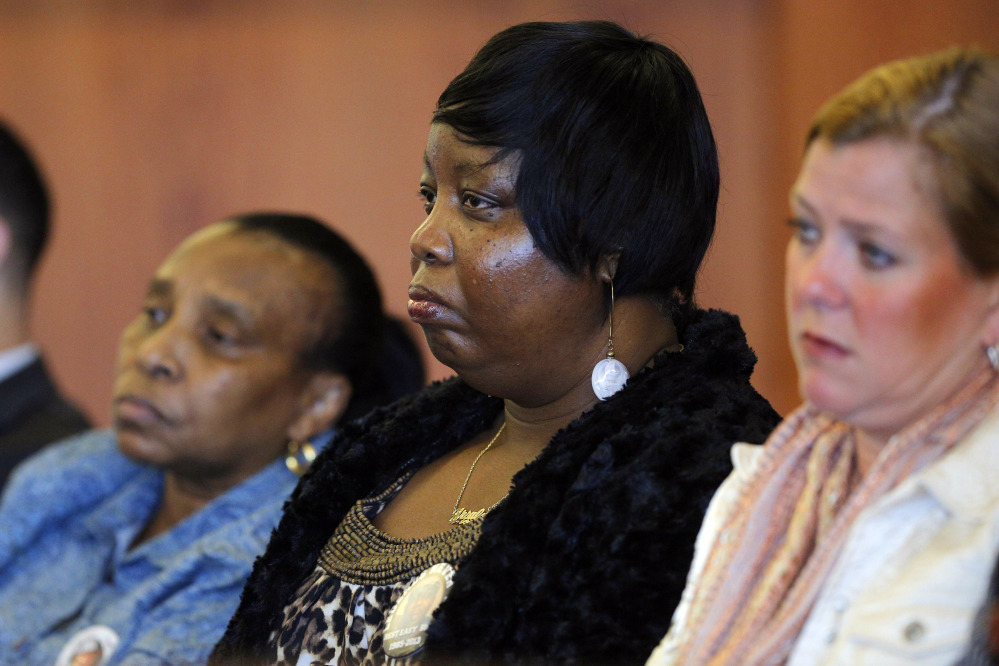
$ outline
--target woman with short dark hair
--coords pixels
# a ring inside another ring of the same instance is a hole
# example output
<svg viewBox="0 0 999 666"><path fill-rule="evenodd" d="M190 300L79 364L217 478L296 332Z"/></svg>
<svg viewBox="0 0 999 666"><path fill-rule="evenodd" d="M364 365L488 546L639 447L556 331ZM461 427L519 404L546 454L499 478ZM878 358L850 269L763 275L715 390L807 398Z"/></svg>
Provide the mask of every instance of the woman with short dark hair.
<svg viewBox="0 0 999 666"><path fill-rule="evenodd" d="M515 202L527 228L543 254L571 274L595 270L608 253L622 255L613 278L617 298L636 293L651 294L681 310L692 302L696 275L714 231L719 184L719 167L712 131L693 77L680 56L661 43L639 38L609 21L574 23L531 23L513 27L490 41L440 95L432 122L449 127L469 145L499 148L491 159L517 156Z"/></svg>
<svg viewBox="0 0 999 666"><path fill-rule="evenodd" d="M710 127L692 75L675 53L609 22L519 24L494 36L441 95L430 129L420 186L427 218L412 235L409 316L421 325L433 354L460 375L344 431L297 490L215 656L215 663L485 663L636 662L651 650L677 602L707 499L730 468L726 452L733 441L762 441L778 417L748 383L755 359L734 316L696 309L692 299L696 272L713 232L719 172Z"/></svg>

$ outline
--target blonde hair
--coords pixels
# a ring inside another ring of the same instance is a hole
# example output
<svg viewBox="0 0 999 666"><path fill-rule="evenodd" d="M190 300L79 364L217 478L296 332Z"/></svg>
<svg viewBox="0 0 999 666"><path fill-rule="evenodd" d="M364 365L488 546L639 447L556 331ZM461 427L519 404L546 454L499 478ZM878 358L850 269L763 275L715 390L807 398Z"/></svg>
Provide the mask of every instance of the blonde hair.
<svg viewBox="0 0 999 666"><path fill-rule="evenodd" d="M963 258L978 275L987 276L999 273L999 56L965 48L951 48L925 56L895 61L869 71L832 98L820 109L808 132L806 146L818 139L828 140L835 145L843 145L877 137L913 142L923 148L932 169L933 179L943 212Z"/></svg>

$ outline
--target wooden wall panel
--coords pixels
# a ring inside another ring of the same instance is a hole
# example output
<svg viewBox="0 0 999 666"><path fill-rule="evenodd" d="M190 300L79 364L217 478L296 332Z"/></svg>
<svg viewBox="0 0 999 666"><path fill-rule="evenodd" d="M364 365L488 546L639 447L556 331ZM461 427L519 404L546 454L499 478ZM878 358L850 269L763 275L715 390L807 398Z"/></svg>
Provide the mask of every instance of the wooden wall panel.
<svg viewBox="0 0 999 666"><path fill-rule="evenodd" d="M146 279L168 250L191 231L236 209L286 207L315 213L331 221L361 247L378 269L390 310L403 315L408 274L408 236L422 216L415 194L429 114L439 91L491 34L519 20L608 17L669 41L689 58L705 89L711 114L721 118L719 132L732 165L745 153L739 128L761 116L735 111L760 97L742 78L752 66L729 43L733 37L752 51L758 30L753 2L688 2L664 8L641 2L584 3L514 2L475 5L467 3L181 3L0 3L0 111L30 138L46 167L58 198L57 233L38 286L35 328L67 389L104 423L117 333L136 310ZM719 271L705 297L737 309L739 297L725 298L726 285L743 285L754 272L752 257L742 257L743 266ZM739 233L735 224L722 227L712 261L718 263L742 243L721 238L722 232ZM434 376L448 374L442 366L434 366ZM746 208L729 200L726 210Z"/></svg>
<svg viewBox="0 0 999 666"><path fill-rule="evenodd" d="M577 1L439 2L227 1L0 0L0 110L34 145L57 197L57 230L38 284L34 329L53 361L58 378L101 424L105 422L118 331L137 310L146 279L165 254L189 232L232 211L282 207L314 213L330 221L360 247L379 272L389 310L404 316L408 273L408 237L422 217L416 191L429 114L438 93L491 34L518 21L606 17L670 43L687 58L696 74L714 124L722 158L723 188L718 232L701 280L700 301L739 312L761 360L754 383L784 412L797 403L794 376L784 338L782 292L785 192L796 168L801 131L819 101L870 64L890 55L956 41L995 39L995 0L955 0L930 13L925 2L775 0ZM435 364L435 378L448 373Z"/></svg>

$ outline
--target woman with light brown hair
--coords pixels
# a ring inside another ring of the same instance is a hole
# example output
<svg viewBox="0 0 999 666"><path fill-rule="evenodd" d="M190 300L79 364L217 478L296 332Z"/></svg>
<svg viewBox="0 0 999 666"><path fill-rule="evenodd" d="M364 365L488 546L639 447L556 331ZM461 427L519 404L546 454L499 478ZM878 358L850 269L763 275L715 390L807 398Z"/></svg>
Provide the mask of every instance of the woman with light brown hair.
<svg viewBox="0 0 999 666"><path fill-rule="evenodd" d="M954 49L892 63L871 71L823 106L811 128L801 171L791 193L793 235L786 254L786 296L790 338L805 404L786 419L763 446L734 446L735 470L715 496L700 534L688 584L670 631L649 664L951 664L964 652L999 549L999 297L999 58L970 50Z"/></svg>

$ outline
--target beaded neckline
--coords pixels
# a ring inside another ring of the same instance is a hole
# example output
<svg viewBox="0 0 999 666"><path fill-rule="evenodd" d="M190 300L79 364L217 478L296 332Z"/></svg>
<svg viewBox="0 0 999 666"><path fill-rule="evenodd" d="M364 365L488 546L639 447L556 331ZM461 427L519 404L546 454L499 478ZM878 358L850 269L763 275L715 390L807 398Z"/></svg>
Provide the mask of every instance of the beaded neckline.
<svg viewBox="0 0 999 666"><path fill-rule="evenodd" d="M371 521L398 493L412 475L412 471L402 477L377 496L360 500L353 505L320 552L318 564L328 573L348 583L367 585L392 584L408 580L434 564L445 562L456 564L470 553L478 539L481 531L482 518L427 537L405 539L393 537L376 528Z"/></svg>

